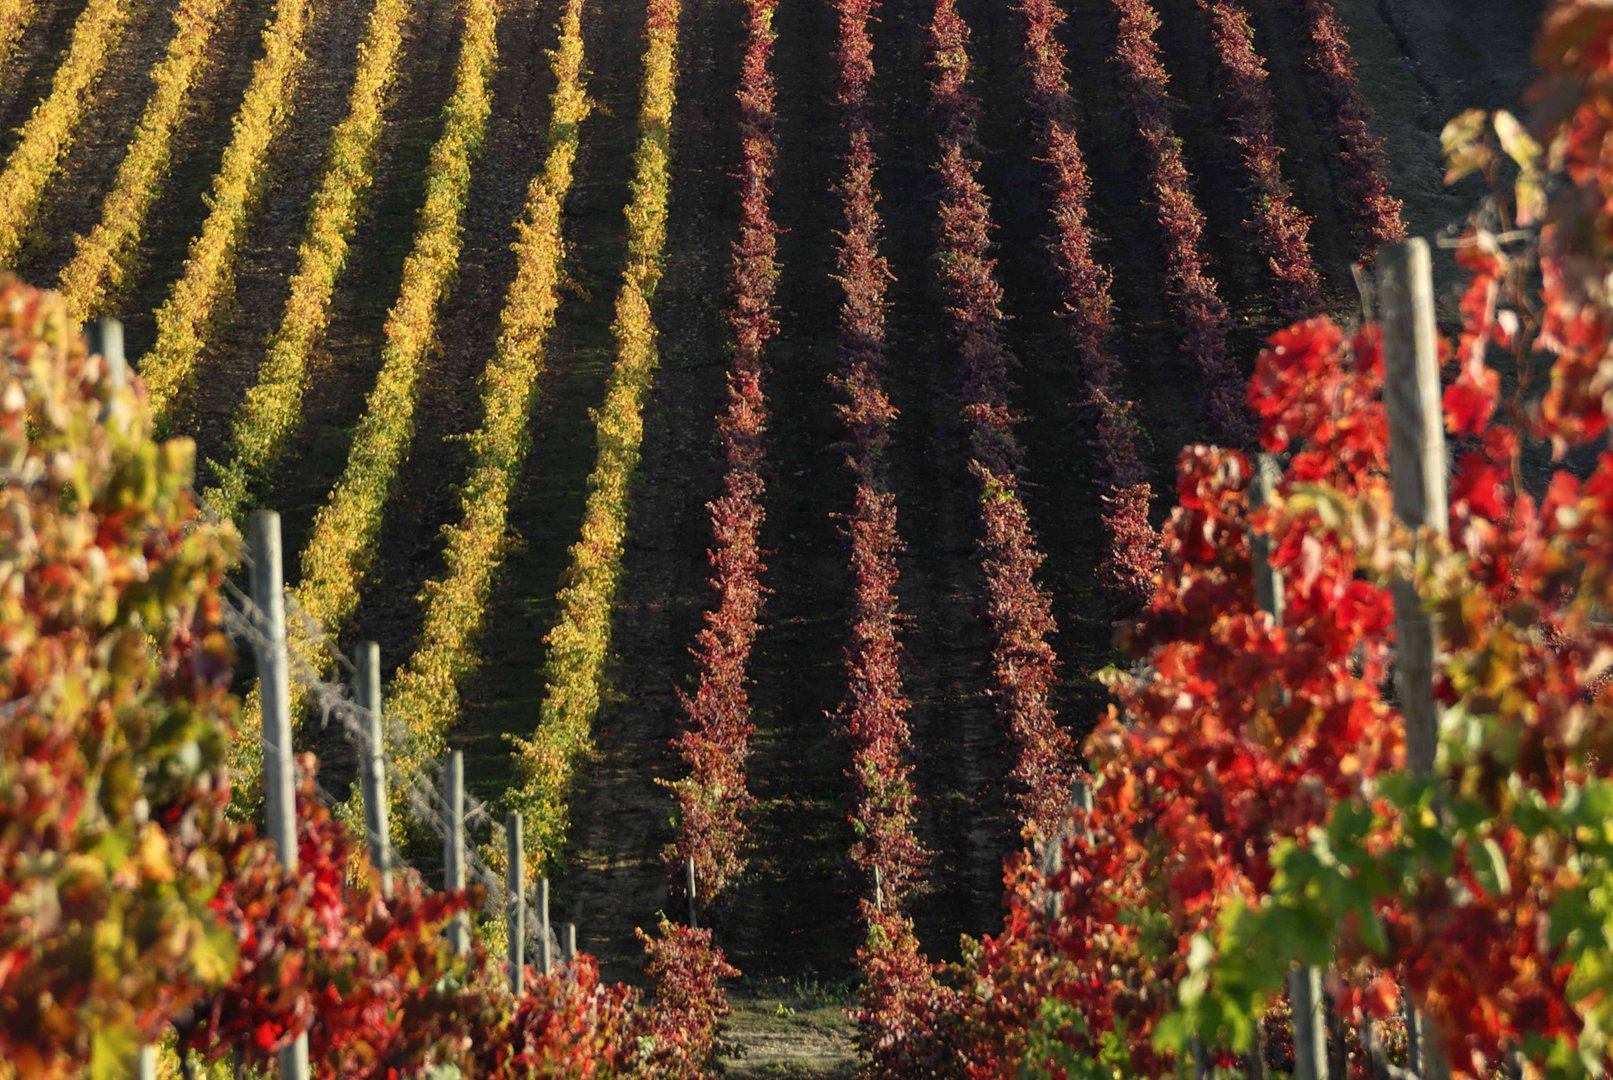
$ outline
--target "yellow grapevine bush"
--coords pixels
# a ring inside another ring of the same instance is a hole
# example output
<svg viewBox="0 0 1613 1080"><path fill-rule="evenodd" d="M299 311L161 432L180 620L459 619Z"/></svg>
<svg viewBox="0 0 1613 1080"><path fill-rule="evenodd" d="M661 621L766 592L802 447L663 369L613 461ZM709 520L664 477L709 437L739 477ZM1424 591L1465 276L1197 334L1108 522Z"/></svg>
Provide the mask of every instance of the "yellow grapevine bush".
<svg viewBox="0 0 1613 1080"><path fill-rule="evenodd" d="M564 269L563 207L571 186L582 124L590 110L583 79L584 47L580 21L585 0L568 0L560 26L559 42L551 57L557 85L551 99L548 152L543 170L530 182L524 219L518 224L517 273L507 293L497 347L482 381L483 422L470 441L473 465L461 498L461 524L447 529L446 577L428 585L422 639L398 677L388 699L390 711L410 735L409 759L419 767L442 753L444 735L457 714L460 682L479 663L478 642L491 585L503 558L510 497L530 443L529 422L546 356L546 340L555 318Z"/></svg>
<svg viewBox="0 0 1613 1080"><path fill-rule="evenodd" d="M4 67L11 58L34 14L35 8L35 0L0 0L0 85L3 85Z"/></svg>
<svg viewBox="0 0 1613 1080"><path fill-rule="evenodd" d="M131 267L131 258L151 208L168 173L174 136L191 103L191 96L206 69L208 48L226 5L226 0L185 0L174 13L175 31L163 59L152 73L152 91L104 204L100 221L87 236L78 236L75 255L61 275L60 287L73 317L80 322L104 314L107 302L125 286Z"/></svg>
<svg viewBox="0 0 1613 1080"><path fill-rule="evenodd" d="M57 171L125 27L131 5L125 0L91 0L74 24L67 55L55 73L49 94L36 108L22 129L21 138L0 174L0 266L12 264L38 209L45 188Z"/></svg>
<svg viewBox="0 0 1613 1080"><path fill-rule="evenodd" d="M380 0L370 15L346 116L331 135L324 176L314 200L279 327L271 339L255 385L249 390L233 421L229 461L216 469L216 483L204 494L203 503L220 518L236 518L274 469L301 420L310 356L325 332L335 286L346 265L351 240L371 188L388 95L396 79L410 5L409 0Z"/></svg>
<svg viewBox="0 0 1613 1080"><path fill-rule="evenodd" d="M290 592L301 611L328 635L338 635L358 603L360 586L370 567L386 504L413 435L419 376L432 346L440 308L449 295L462 244L461 216L467 200L473 163L483 142L491 109L498 12L497 0L470 0L452 96L445 106L444 128L432 151L413 249L405 262L399 297L387 318L381 369L356 433L344 471L314 521L313 533L301 556L302 579ZM288 645L298 660L324 674L333 662L295 619L288 626ZM247 791L257 789L256 739L242 739L231 767L238 786ZM257 731L260 703L255 689L247 702L246 731Z"/></svg>
<svg viewBox="0 0 1613 1080"><path fill-rule="evenodd" d="M150 391L152 408L161 425L171 422L174 405L191 387L217 313L233 287L233 263L265 187L272 144L287 125L294 108L297 82L306 58L304 44L312 16L311 0L279 0L273 21L264 32L264 55L256 62L250 82L234 120L232 138L225 152L209 198L209 213L198 236L193 241L181 276L157 315L157 339L140 366Z"/></svg>
<svg viewBox="0 0 1613 1080"><path fill-rule="evenodd" d="M679 0L649 0L645 68L632 194L626 213L629 248L612 329L617 351L604 402L597 415L597 462L591 474L580 540L572 546L560 602L560 619L549 635L545 674L547 688L534 737L517 740L517 761L523 783L509 798L525 817L524 838L534 873L559 851L568 825L567 807L573 766L591 747L591 728L599 703L611 636L611 613L619 581L630 484L639 462L644 402L652 385L658 354L650 301L660 277L669 188L670 132L674 100Z"/></svg>

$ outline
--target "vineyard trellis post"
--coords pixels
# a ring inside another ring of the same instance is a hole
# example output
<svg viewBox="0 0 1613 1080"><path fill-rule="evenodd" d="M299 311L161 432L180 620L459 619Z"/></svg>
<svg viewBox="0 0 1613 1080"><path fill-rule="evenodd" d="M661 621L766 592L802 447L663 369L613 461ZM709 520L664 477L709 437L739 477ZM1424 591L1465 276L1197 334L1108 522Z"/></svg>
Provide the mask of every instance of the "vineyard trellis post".
<svg viewBox="0 0 1613 1080"><path fill-rule="evenodd" d="M1408 527L1443 534L1448 528L1446 465L1439 352L1430 249L1426 240L1417 238L1383 249L1377 263L1377 299L1382 319L1385 368L1385 400L1389 433L1389 466L1394 515ZM1391 584L1396 633L1395 668L1398 703L1404 720L1407 762L1413 772L1425 774L1433 771L1438 742L1439 713L1434 694L1436 643L1432 617L1423 608L1414 579L1398 578ZM1412 1055L1427 1080L1446 1080L1450 1071L1435 1046L1426 1018L1408 1024Z"/></svg>
<svg viewBox="0 0 1613 1080"><path fill-rule="evenodd" d="M520 812L512 812L507 816L506 827L508 875L507 883L508 953L510 986L513 996L520 998L524 986L524 966L525 928L524 849L522 839L522 818Z"/></svg>
<svg viewBox="0 0 1613 1080"><path fill-rule="evenodd" d="M563 962L568 972L572 972L577 956L577 932L576 923L566 922L563 926L562 951Z"/></svg>
<svg viewBox="0 0 1613 1080"><path fill-rule="evenodd" d="M539 906L540 952L541 968L545 977L552 973L553 961L550 926L550 885L548 877L544 875L539 882Z"/></svg>
<svg viewBox="0 0 1613 1080"><path fill-rule="evenodd" d="M366 711L368 736L361 778L363 788L364 814L369 844L371 862L379 875L383 897L390 900L392 895L392 876L386 776L385 771L386 749L382 719L381 675L378 643L364 642L358 646L356 657L355 690L359 706Z"/></svg>
<svg viewBox="0 0 1613 1080"><path fill-rule="evenodd" d="M1425 240L1417 239L1383 250L1378 261L1378 295L1383 317L1385 400L1389 424L1389 467L1394 510L1398 519L1412 529L1429 528L1441 534L1447 529L1446 463L1439 369L1439 339L1435 316L1429 246ZM1433 691L1435 647L1432 619L1423 609L1413 580L1402 578L1392 583L1397 636L1395 658L1398 698L1404 720L1408 763L1413 770L1425 773L1433 768L1438 732L1438 713Z"/></svg>
<svg viewBox="0 0 1613 1080"><path fill-rule="evenodd" d="M1296 1080L1326 1080L1329 1074L1326 1052L1327 1041L1321 990L1321 971L1317 967L1295 967L1288 975L1293 1033ZM1256 607L1269 613L1275 625L1282 625L1285 600L1282 573L1271 562L1271 539L1263 533L1254 532L1250 538ZM1262 453L1257 456L1250 492L1251 512L1270 503L1281 478L1281 468L1274 454ZM1257 1025L1255 1045L1249 1057L1251 1062L1246 1074L1255 1076L1263 1074L1262 1045Z"/></svg>
<svg viewBox="0 0 1613 1080"><path fill-rule="evenodd" d="M89 353L101 355L107 364L113 386L121 387L126 380L128 371L124 340L124 329L121 321L111 318L105 318L85 325L84 330Z"/></svg>
<svg viewBox="0 0 1613 1080"><path fill-rule="evenodd" d="M445 888L452 891L464 890L465 884L464 793L463 758L461 751L452 751L448 756L444 771L445 794L448 810L448 819L444 842ZM448 937L455 955L463 955L468 951L469 937L466 913L460 912L453 916L448 928Z"/></svg>
<svg viewBox="0 0 1613 1080"><path fill-rule="evenodd" d="M692 856L686 859L686 888L689 912L688 923L691 929L698 929L697 906L696 876L694 860Z"/></svg>
<svg viewBox="0 0 1613 1080"><path fill-rule="evenodd" d="M298 862L290 708L289 663L286 634L280 517L275 511L254 510L249 521L250 585L257 627L254 644L262 701L263 782L267 832L287 873L296 873ZM279 1072L282 1080L309 1080L308 1039L304 1031L279 1053Z"/></svg>

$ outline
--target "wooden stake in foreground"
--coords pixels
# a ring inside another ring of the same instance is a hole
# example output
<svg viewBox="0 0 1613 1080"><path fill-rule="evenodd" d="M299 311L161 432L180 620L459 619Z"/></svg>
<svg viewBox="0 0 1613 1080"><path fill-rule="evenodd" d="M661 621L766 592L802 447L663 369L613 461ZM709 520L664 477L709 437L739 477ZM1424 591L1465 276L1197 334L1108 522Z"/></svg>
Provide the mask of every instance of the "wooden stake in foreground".
<svg viewBox="0 0 1613 1080"><path fill-rule="evenodd" d="M290 710L289 663L286 638L280 519L274 511L259 510L252 513L249 524L250 584L254 606L255 652L261 691L263 726L263 777L267 833L287 871L295 874L298 864ZM305 1032L279 1052L279 1067L281 1080L309 1080L308 1040Z"/></svg>
<svg viewBox="0 0 1613 1080"><path fill-rule="evenodd" d="M509 974L512 995L521 997L524 985L525 911L524 874L524 850L522 842L522 818L519 812L510 812L506 825L508 872L507 884L508 950Z"/></svg>
<svg viewBox="0 0 1613 1080"><path fill-rule="evenodd" d="M445 889L459 891L465 888L464 797L463 759L461 751L453 751L449 755L444 772L445 797L448 807L448 827L444 843ZM453 917L447 932L451 947L456 955L463 955L468 951L469 937L466 913L460 912Z"/></svg>
<svg viewBox="0 0 1613 1080"><path fill-rule="evenodd" d="M382 716L381 679L378 644L364 641L358 648L356 658L355 695L360 707L365 710L368 738L360 775L371 862L379 874L383 898L390 899L392 895L392 878L385 759L385 743Z"/></svg>
<svg viewBox="0 0 1613 1080"><path fill-rule="evenodd" d="M1428 528L1441 535L1447 531L1446 457L1439 373L1439 337L1435 317L1430 251L1426 240L1415 239L1382 250L1377 260L1377 293L1382 316L1385 366L1385 398L1389 427L1389 459L1394 512L1399 520L1414 529ZM1423 608L1414 580L1400 579L1392 587L1397 639L1395 656L1396 686L1404 723L1408 766L1423 775L1433 771L1438 744L1439 713L1434 693L1436 642L1432 618ZM1427 1021L1407 1025L1412 1036L1411 1060L1422 1060L1426 1080L1446 1080L1450 1073Z"/></svg>

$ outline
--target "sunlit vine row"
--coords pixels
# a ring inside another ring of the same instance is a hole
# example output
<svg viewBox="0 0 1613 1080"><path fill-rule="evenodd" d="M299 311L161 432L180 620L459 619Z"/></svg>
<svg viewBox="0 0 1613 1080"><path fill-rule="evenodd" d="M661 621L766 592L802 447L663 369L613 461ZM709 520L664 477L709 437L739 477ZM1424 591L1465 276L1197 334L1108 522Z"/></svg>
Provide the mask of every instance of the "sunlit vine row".
<svg viewBox="0 0 1613 1080"><path fill-rule="evenodd" d="M210 210L199 234L193 239L181 274L156 316L157 338L139 364L160 423L171 422L173 409L191 389L216 320L233 289L235 259L267 183L271 148L287 126L295 107L297 85L306 59L305 45L316 5L315 0L279 0L273 20L263 33L264 53L254 65L253 74L234 119L231 140L226 148L207 203Z"/></svg>
<svg viewBox="0 0 1613 1080"><path fill-rule="evenodd" d="M54 74L49 94L38 104L21 130L19 140L0 174L0 267L13 264L39 209L46 187L60 167L94 98L96 88L121 39L132 8L127 0L91 0L75 20L67 52Z"/></svg>
<svg viewBox="0 0 1613 1080"><path fill-rule="evenodd" d="M76 237L76 251L61 275L59 287L76 317L83 321L106 313L110 299L125 287L133 254L150 210L157 199L170 166L173 141L192 104L193 95L208 67L208 49L225 9L225 0L185 0L174 13L175 32L160 63L151 71L151 93L102 208L101 217L89 234Z"/></svg>
<svg viewBox="0 0 1613 1080"><path fill-rule="evenodd" d="M991 251L992 210L976 174L974 120L977 104L969 88L968 27L951 0L937 0L929 30L932 58L931 105L938 131L940 184L938 269L954 341L962 360L963 417L973 455L969 468L978 485L981 534L976 544L985 577L985 615L993 637L993 698L1010 737L1015 759L1011 770L1012 802L1022 824L1038 835L1048 835L1068 793L1074 757L1074 741L1058 721L1050 699L1059 661L1048 638L1056 631L1049 593L1036 578L1043 559L1018 490L1022 453L1009 400L1011 355L1002 339L1001 289Z"/></svg>
<svg viewBox="0 0 1613 1080"><path fill-rule="evenodd" d="M1116 17L1116 57L1121 66L1127 102L1145 148L1157 217L1165 240L1167 290L1186 333L1181 346L1202 380L1206 414L1217 437L1241 446L1248 441L1249 429L1241 394L1241 382L1227 350L1228 310L1210 274L1202 240L1206 222L1195 196L1171 115L1172 104L1155 34L1160 20L1150 0L1109 0Z"/></svg>
<svg viewBox="0 0 1613 1080"><path fill-rule="evenodd" d="M508 510L530 443L530 421L548 356L548 336L554 322L564 277L563 211L589 106L585 85L584 42L581 23L586 0L569 0L561 16L559 40L551 58L556 82L551 98L547 153L543 167L530 183L516 243L516 271L506 295L495 352L482 377L482 425L470 436L471 469L460 496L460 524L447 528L446 577L425 587L426 604L420 638L394 683L388 699L392 717L408 731L407 762L422 768L442 755L444 736L459 711L459 685L479 662L478 642L494 580L507 549Z"/></svg>
<svg viewBox="0 0 1613 1080"><path fill-rule="evenodd" d="M1311 255L1308 237L1311 219L1292 203L1293 194L1282 173L1274 104L1265 63L1257 50L1248 12L1235 0L1200 0L1199 7L1208 18L1221 69L1221 97L1252 184L1254 223L1273 279L1279 316L1290 321L1316 314L1321 304L1321 279Z"/></svg>
<svg viewBox="0 0 1613 1080"><path fill-rule="evenodd" d="M468 198L473 164L482 146L492 106L492 80L497 59L496 34L499 8L496 0L471 0L467 7L452 93L443 110L443 127L428 161L424 202L420 208L413 247L405 262L399 295L385 323L381 367L352 442L344 470L314 520L312 533L300 559L302 577L291 591L302 611L328 636L340 635L357 605L361 587L372 563L383 514L413 435L419 377L431 349L442 304L449 294L463 243L462 213ZM295 621L288 628L288 646L316 671L325 672L333 662L309 636L306 626ZM234 767L238 784L250 790L255 786L257 742L243 739ZM247 703L246 731L255 731L259 702L255 690Z"/></svg>
<svg viewBox="0 0 1613 1080"><path fill-rule="evenodd" d="M591 727L599 707L611 637L611 616L620 576L630 486L639 461L643 429L643 409L659 357L650 300L660 279L670 179L671 130L677 63L679 0L648 0L644 68L631 199L626 210L628 249L612 327L616 353L605 396L596 418L596 463L589 480L580 540L572 546L559 598L560 620L547 636L546 689L534 735L517 741L518 787L508 795L512 806L525 812L529 864L536 873L556 854L566 835L573 766L592 744Z"/></svg>
<svg viewBox="0 0 1613 1080"><path fill-rule="evenodd" d="M320 187L314 197L279 326L270 339L255 383L247 392L233 419L228 460L216 469L213 485L203 495L209 509L222 518L236 518L273 472L287 443L301 422L311 354L326 331L336 284L346 266L351 241L372 186L388 96L397 76L404 51L403 33L411 8L410 0L379 0L370 14L345 117L332 132Z"/></svg>
<svg viewBox="0 0 1613 1080"><path fill-rule="evenodd" d="M669 784L678 803L678 831L665 856L669 866L679 868L693 858L700 890L708 902L718 898L744 872L749 813L755 803L747 787L746 767L753 729L747 683L762 596L759 536L763 521L766 407L762 358L766 343L776 330L773 305L777 276L776 229L771 216L770 197L776 157L773 58L775 0L748 0L746 44L737 96L740 111L739 236L732 249L732 302L728 316L734 347L727 375L727 405L718 422L726 463L722 493L709 505L713 543L709 553L715 602L706 612L693 649L697 678L693 693L679 693L685 717L675 744L687 772Z"/></svg>
<svg viewBox="0 0 1613 1080"><path fill-rule="evenodd" d="M1094 248L1097 238L1090 219L1091 182L1074 123L1075 106L1068 81L1065 49L1057 34L1066 16L1053 0L1023 0L1016 6L1025 23L1024 56L1031 83L1030 98L1053 224L1048 246L1057 276L1067 329L1080 361L1088 397L1087 407L1097 423L1094 447L1106 489L1104 519L1110 550L1100 570L1101 579L1127 604L1136 606L1146 599L1158 564L1157 537L1147 518L1152 495L1139 449L1139 432L1132 414L1136 406L1119 384L1121 365L1112 350L1113 306L1110 269L1098 261Z"/></svg>
<svg viewBox="0 0 1613 1080"><path fill-rule="evenodd" d="M1371 111L1362 96L1356 74L1356 65L1347 37L1332 0L1302 0L1297 6L1309 40L1308 63L1336 131L1348 197L1345 204L1354 212L1361 259L1370 259L1380 245L1401 241L1407 233L1401 216L1402 202L1390 195L1381 140L1370 132Z"/></svg>

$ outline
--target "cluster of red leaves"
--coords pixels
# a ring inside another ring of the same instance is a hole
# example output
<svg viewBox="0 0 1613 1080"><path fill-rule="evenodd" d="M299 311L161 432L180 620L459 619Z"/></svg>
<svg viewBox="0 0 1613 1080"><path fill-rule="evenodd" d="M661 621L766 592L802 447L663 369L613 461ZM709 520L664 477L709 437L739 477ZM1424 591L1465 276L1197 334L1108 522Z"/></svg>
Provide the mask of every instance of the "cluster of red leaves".
<svg viewBox="0 0 1613 1080"><path fill-rule="evenodd" d="M727 460L723 494L710 505L713 545L709 553L716 604L708 610L694 650L698 680L694 694L680 694L685 712L684 729L674 743L689 772L672 784L679 808L679 833L667 853L667 862L679 871L690 858L707 900L719 897L743 871L747 816L755 802L747 789L746 764L753 730L746 681L763 593L759 535L763 520L766 405L763 390L762 352L776 325L772 313L776 277L776 227L771 218L769 189L775 162L774 82L769 65L772 52L774 0L749 0L748 33L739 91L741 146L739 239L733 245L731 328L735 346L727 378L728 404L719 426Z"/></svg>
<svg viewBox="0 0 1613 1080"><path fill-rule="evenodd" d="M1315 315L1321 307L1321 280L1310 253L1308 238L1310 219L1292 203L1292 192L1282 174L1273 100L1265 64L1257 49L1247 11L1235 0L1199 0L1199 7L1208 17L1221 68L1221 97L1251 182L1256 229L1273 278L1275 298L1280 316L1291 321Z"/></svg>
<svg viewBox="0 0 1613 1080"><path fill-rule="evenodd" d="M722 951L712 943L712 930L692 928L662 920L656 938L639 931L648 958L647 971L656 998L647 1023L655 1048L648 1075L688 1077L709 1075L715 1047L718 1021L730 1012L722 982L738 977L740 972L728 965Z"/></svg>
<svg viewBox="0 0 1613 1080"><path fill-rule="evenodd" d="M954 338L962 358L964 419L974 457L970 467L979 485L982 529L978 547L986 582L985 615L993 635L994 694L1016 757L1011 772L1015 805L1023 826L1033 834L1047 836L1056 824L1071 783L1076 746L1059 723L1050 700L1059 662L1048 639L1056 631L1049 594L1035 578L1043 559L1018 492L1022 453L1009 400L1011 356L1002 340L1001 288L990 251L992 224L989 200L977 177L979 162L973 157L976 102L968 88L968 27L951 0L937 0L930 29L932 52L931 106L939 132L941 193L938 268Z"/></svg>
<svg viewBox="0 0 1613 1080"><path fill-rule="evenodd" d="M1285 524L1271 558L1287 575L1283 624L1256 608L1251 580L1252 530L1268 522L1248 506L1249 461L1239 452L1192 446L1182 454L1177 507L1164 531L1165 562L1158 589L1130 636L1148 674L1115 678L1116 706L1086 745L1097 779L1093 815L1074 811L1065 828L1064 865L1045 879L1027 860L1010 868L1009 913L1003 933L982 943L966 1014L967 1055L983 1077L1010 1063L1065 1054L1099 1056L1129 1076L1174 1076L1174 1057L1153 1047L1152 1032L1175 1001L1168 991L1188 974L1188 943L1211 926L1229 897L1257 898L1271 886L1273 846L1324 822L1335 800L1359 794L1364 779L1399 762L1400 737L1381 695L1391 608L1387 591L1357 578L1355 551L1314 543L1310 519ZM1313 430L1333 418L1325 405L1374 400L1382 380L1381 358L1370 334L1345 355L1336 329L1318 320L1279 335L1263 357L1251 400L1264 421L1267 445L1287 444L1280 432L1306 426L1315 482L1382 475L1386 434L1381 407L1366 421ZM1051 999L1082 1022L1039 1023Z"/></svg>
<svg viewBox="0 0 1613 1080"><path fill-rule="evenodd" d="M1016 6L1025 23L1024 55L1031 82L1030 96L1053 225L1048 244L1059 286L1066 324L1081 365L1097 435L1094 444L1107 490L1104 519L1111 546L1101 572L1102 579L1132 611L1146 602L1159 561L1156 535L1147 518L1151 492L1138 446L1139 434L1131 415L1134 404L1117 387L1120 364L1108 345L1113 326L1111 272L1096 259L1088 206L1092 186L1073 123L1074 106L1068 82L1064 47L1057 34L1066 14L1051 0L1023 0Z"/></svg>
<svg viewBox="0 0 1613 1080"><path fill-rule="evenodd" d="M1228 311L1208 270L1208 259L1201 243L1206 221L1196 199L1171 116L1172 104L1155 34L1160 20L1149 0L1110 0L1117 19L1115 59L1120 63L1128 103L1146 150L1157 215L1165 243L1167 289L1186 331L1181 347L1203 380L1207 418L1216 436L1234 446L1247 445L1250 430L1243 407L1239 374L1227 351Z"/></svg>
<svg viewBox="0 0 1613 1080"><path fill-rule="evenodd" d="M1562 183L1552 198L1542 235L1540 269L1544 282L1540 295L1545 305L1538 346L1554 356L1552 379L1539 417L1542 431L1560 446L1596 438L1606 431L1613 408L1607 399L1613 376L1605 360L1613 343L1613 299L1609 296L1603 254L1613 248L1613 154L1608 147L1613 138L1613 29L1595 5L1556 1L1550 6L1536 53L1536 65L1546 73L1539 88L1543 117L1542 139L1561 163Z"/></svg>
<svg viewBox="0 0 1613 1080"><path fill-rule="evenodd" d="M512 1002L506 999L477 1018L477 1035L465 1075L513 1080L536 1076L632 1075L645 1072L642 1050L652 1031L648 1013L642 1008L636 992L622 984L601 984L595 959L583 953L564 970L547 976L528 969L522 997ZM667 1071L660 1075L691 1075L686 1072Z"/></svg>
<svg viewBox="0 0 1613 1080"><path fill-rule="evenodd" d="M1302 0L1297 6L1309 38L1308 66L1314 72L1339 141L1342 164L1349 193L1348 204L1355 208L1357 237L1362 261L1369 261L1381 245L1402 241L1406 235L1400 201L1391 196L1385 174L1386 164L1380 141L1370 130L1371 111L1362 96L1356 76L1356 62L1332 0Z"/></svg>
<svg viewBox="0 0 1613 1080"><path fill-rule="evenodd" d="M482 1006L479 993L446 988L463 984L470 968L451 954L443 932L450 920L471 905L466 894L428 891L414 873L395 873L392 899L384 899L371 872L351 877L356 855L351 834L321 803L312 784L316 765L311 757L303 759L297 802L299 869L288 874L272 848L243 829L225 854L226 873L211 907L235 935L239 959L229 982L208 998L186 1030L191 1047L219 1058L238 1048L246 1062L265 1067L296 1034L306 1032L317 1075L328 1077L410 1075L435 1057L454 1057L469 1046L467 1020Z"/></svg>

